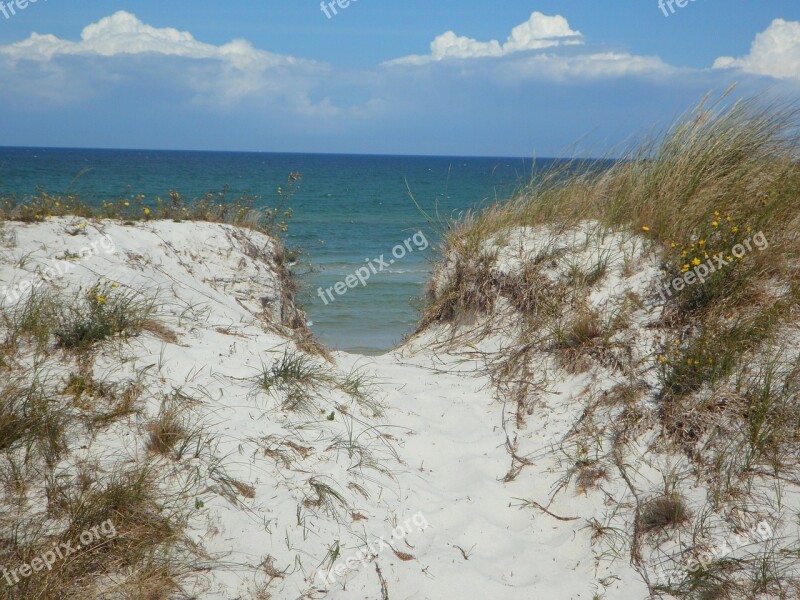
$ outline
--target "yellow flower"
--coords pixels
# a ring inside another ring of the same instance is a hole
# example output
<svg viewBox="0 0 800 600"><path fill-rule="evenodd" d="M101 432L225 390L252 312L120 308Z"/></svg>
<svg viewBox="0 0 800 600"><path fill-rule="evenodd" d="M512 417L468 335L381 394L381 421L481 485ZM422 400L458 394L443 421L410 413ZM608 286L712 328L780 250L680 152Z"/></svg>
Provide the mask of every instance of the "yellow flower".
<svg viewBox="0 0 800 600"><path fill-rule="evenodd" d="M730 222L732 221L732 217L728 216L726 216L726 221Z"/></svg>
<svg viewBox="0 0 800 600"><path fill-rule="evenodd" d="M102 296L97 295L95 299L96 299L97 302L101 304L105 304L106 303L106 299Z"/></svg>
<svg viewBox="0 0 800 600"><path fill-rule="evenodd" d="M748 226L746 229L747 232L751 232L752 231L752 227Z"/></svg>
<svg viewBox="0 0 800 600"><path fill-rule="evenodd" d="M150 209L147 207L146 206L143 210L145 215L149 215L150 213Z"/></svg>
<svg viewBox="0 0 800 600"><path fill-rule="evenodd" d="M666 362L666 358L663 356L659 356L659 362L664 363Z"/></svg>
<svg viewBox="0 0 800 600"><path fill-rule="evenodd" d="M715 220L715 221L712 222L712 226L714 227L718 227L719 226L719 222Z"/></svg>
<svg viewBox="0 0 800 600"><path fill-rule="evenodd" d="M119 284L115 282L113 282L111 286L113 288L118 288L119 286Z"/></svg>
<svg viewBox="0 0 800 600"><path fill-rule="evenodd" d="M687 363L690 367L693 363L693 359L689 358L688 360L687 358Z"/></svg>
<svg viewBox="0 0 800 600"><path fill-rule="evenodd" d="M680 344L680 340L679 339L675 339L673 343L676 345L679 345Z"/></svg>
<svg viewBox="0 0 800 600"><path fill-rule="evenodd" d="M729 256L726 256L726 260L730 262L731 260L732 262L733 258L731 255L727 255Z"/></svg>
<svg viewBox="0 0 800 600"><path fill-rule="evenodd" d="M124 206L129 207L130 205L131 204L127 201L125 201L124 204Z"/></svg>
<svg viewBox="0 0 800 600"><path fill-rule="evenodd" d="M649 230L651 229L647 226L642 226L642 231L647 232L651 231Z"/></svg>
<svg viewBox="0 0 800 600"><path fill-rule="evenodd" d="M706 243L704 239L700 239L699 241L698 239L698 245L701 247L703 247L705 244Z"/></svg>
<svg viewBox="0 0 800 600"><path fill-rule="evenodd" d="M54 206L55 205L57 207L61 206L60 205L60 203L59 202L55 202Z"/></svg>
<svg viewBox="0 0 800 600"><path fill-rule="evenodd" d="M670 245L672 249L676 248L676 245L673 241Z"/></svg>
<svg viewBox="0 0 800 600"><path fill-rule="evenodd" d="M695 257L692 261L692 265L697 266L699 266L700 265L702 261L699 258Z"/></svg>
<svg viewBox="0 0 800 600"><path fill-rule="evenodd" d="M733 233L737 233L739 230L739 228L735 226L732 229L732 231Z"/></svg>
<svg viewBox="0 0 800 600"><path fill-rule="evenodd" d="M685 258L687 255L687 251L685 250L684 249L681 253L681 257Z"/></svg>
<svg viewBox="0 0 800 600"><path fill-rule="evenodd" d="M681 270L681 272L685 273L686 272L690 269L690 266L688 264L684 264Z"/></svg>
<svg viewBox="0 0 800 600"><path fill-rule="evenodd" d="M720 215L719 211L715 211L714 214L714 216L719 217Z"/></svg>

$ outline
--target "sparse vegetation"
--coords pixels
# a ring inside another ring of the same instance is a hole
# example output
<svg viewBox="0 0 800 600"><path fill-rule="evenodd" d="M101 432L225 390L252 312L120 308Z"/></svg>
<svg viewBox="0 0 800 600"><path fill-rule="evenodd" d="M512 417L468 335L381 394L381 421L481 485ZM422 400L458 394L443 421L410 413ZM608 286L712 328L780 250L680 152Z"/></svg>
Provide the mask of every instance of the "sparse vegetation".
<svg viewBox="0 0 800 600"><path fill-rule="evenodd" d="M104 202L99 206L91 205L75 195L50 194L40 189L34 195L21 198L0 198L0 221L18 221L28 223L41 222L49 218L63 216L75 216L87 219L113 219L131 223L167 219L177 221L199 221L229 224L276 236L286 232L292 216L292 209L287 205L299 185L303 175L295 172L288 176L286 187L278 187L278 200L273 207L260 207L261 198L246 193L234 201L229 198L230 191L227 186L220 192L209 192L194 201L187 200L177 191L170 191L167 201L159 197L149 202L142 194L129 198L122 197L112 202Z"/></svg>
<svg viewBox="0 0 800 600"><path fill-rule="evenodd" d="M797 485L800 408L799 367L794 329L800 280L800 243L795 232L800 221L796 113L743 102L730 107L703 104L661 136L650 138L619 161L563 165L539 174L513 198L448 225L442 259L429 288L421 327L435 326L485 362L502 404L502 431L511 461L505 484L556 455L551 503L541 498L522 501L521 507L558 522L579 521L577 504L563 512L551 505L558 493L601 498L603 513L586 520L598 559L624 560L639 572L651 591L686 598L792 597L800 587L794 546L777 537L746 556L720 555L670 586L651 579L654 556L682 564L686 556L700 556L716 533L704 526L709 513L721 521L720 531L737 530L764 516L787 518L784 486ZM27 561L57 541L74 539L84 529L112 519L121 535L42 578L31 579L3 598L125 597L120 587L135 588L142 598L175 598L199 551L184 533L188 520L218 500L244 511L272 499L264 491L264 472L247 465L233 473L247 451L273 465L296 502L296 530L283 536L289 549L324 520L353 521L371 477L393 478L384 461L390 443L373 419L384 414L374 380L361 368L341 375L308 335L290 283L292 257L280 244L254 243L238 230L234 235L247 257L276 264L286 308L275 325L300 332L294 344L266 353L258 373L236 379L252 396L276 401L272 411L252 401L245 408L262 427L245 440L232 430L229 457L217 456L215 444L191 415L198 402L171 384L180 376L188 386L197 372L170 374L167 347L190 340L195 330L181 328L180 337L158 320L155 297L102 281L70 297L51 286L38 287L15 306L1 307L0 344L0 564ZM75 199L39 193L34 199L0 202L0 244L14 243L1 227L5 218L34 224L56 214L137 222L161 219L225 222L269 233L283 232L291 212L284 206L258 213L252 198L233 205L212 194L190 207L177 192L166 202L120 200L92 210ZM720 253L730 265L699 283L661 295L667 284ZM221 364L247 336L230 333L248 327L225 314L208 327L231 341L219 354ZM210 379L190 389L223 404L232 377L215 370ZM118 461L85 457L95 443L111 447L120 430L132 435ZM523 431L538 420L566 424L562 438L543 440ZM346 482L308 470L325 453L335 456L337 473L358 476ZM728 261L726 251L758 232L770 245ZM273 584L295 568L268 554L260 568ZM123 350L143 340L163 346L132 358ZM328 538L332 566L345 546ZM272 518L257 524L279 540ZM131 368L123 380L107 375L122 365ZM540 420L536 411L561 403ZM228 419L228 404L211 418ZM38 513L33 498L47 503ZM412 555L394 550L402 562Z"/></svg>
<svg viewBox="0 0 800 600"><path fill-rule="evenodd" d="M155 301L130 291L121 291L113 288L114 284L98 284L85 291L82 297L77 298L62 308L54 334L59 348L80 352L88 350L96 343L118 336L133 336L140 333L145 323L149 321L155 310Z"/></svg>
<svg viewBox="0 0 800 600"><path fill-rule="evenodd" d="M372 378L361 368L342 373L324 360L329 355L310 337L302 310L296 304L292 268L297 256L275 239L252 232L284 233L292 210L286 205L300 174L292 174L276 208L259 210L254 198L231 204L221 195L208 195L192 206L176 193L166 202L146 203L143 197L89 207L73 197L39 194L20 201L0 199L0 245L15 244L13 232L50 219L69 236L91 236L107 227L137 235L136 224L158 219L193 220L233 224L237 227L209 227L255 272L272 271L278 294L275 300L254 295L239 314L216 300L216 284L197 278L213 308L201 306L204 299L184 298L177 277L154 269L149 256L131 252L113 254L129 277L102 275L88 262L69 276L42 281L33 272L24 293L12 294L14 302L0 305L0 566L19 567L58 543L73 542L86 530L112 520L119 535L82 550L52 570L8 587L0 583L0 599L71 597L149 600L185 597L210 570L236 567L204 553L205 542L216 534L201 530L227 506L234 507L259 530L273 533L276 521L257 515L286 478L272 471L271 456L287 469L309 472L311 458L327 458L347 482L340 486L337 479L312 475L306 486L288 492L297 505L298 530L321 538L324 521L340 521L348 515L352 497L370 498L372 481L394 475L383 463L390 443L373 420L383 412ZM281 340L257 379L236 380L236 398L214 384L226 377L215 365L178 360L185 372L175 373L175 355L194 353L199 330L230 337L233 351L255 339ZM258 434L240 437L225 422L233 408L272 429L267 446L261 448ZM263 567L253 567L260 597L270 597L271 586L295 571L288 562L279 569L268 556ZM269 410L240 407L249 390L275 397L282 418L268 421ZM14 258L15 267L31 271L41 258L36 252ZM182 248L172 248L168 239L160 249L181 259ZM201 531L203 540L186 535L191 520L193 532ZM321 431L320 436L306 440L304 431ZM287 544L295 544L294 533L287 532ZM73 260L78 256L67 251L62 260ZM253 448L252 463L241 460Z"/></svg>
<svg viewBox="0 0 800 600"><path fill-rule="evenodd" d="M252 380L256 391L276 395L283 399L282 408L287 411L304 413L310 415L317 415L327 412L318 402L323 399L322 394L331 388L337 389L351 397L374 416L380 416L383 408L374 396L375 389L370 376L362 370L356 369L346 375L340 375L327 365L302 352L285 349L280 357L273 360L270 365L262 364L257 376Z"/></svg>
<svg viewBox="0 0 800 600"><path fill-rule="evenodd" d="M487 368L504 403L516 407L506 432L512 465L506 482L534 464L519 447L517 430L524 430L538 397L561 392L551 384L555 367L581 380L581 394L590 398L560 448L582 446L584 458L565 459L567 471L558 490L575 476L578 492L589 493L609 475L601 465L616 465L638 517L628 516L630 561L654 590L644 553L648 531L676 541L675 527L695 518L683 499L669 491L645 502L656 490L644 488L637 470L643 459L624 455L649 435L648 447L659 457L688 461L683 479L706 482L712 509L773 514L775 507L753 492L758 485L774 486L779 504L784 484L797 481L798 455L797 352L792 343L800 288L800 242L795 232L800 222L799 110L742 100L727 106L725 97L714 103L707 99L666 130L647 137L619 160L561 164L537 174L511 198L442 225L442 257L429 286L420 329L439 324L450 328L449 343L474 345L501 332L515 341L487 354ZM763 560L738 561L670 592L682 598L744 598L759 593L779 594L800 588L800 574L774 567L776 557L789 549L775 546ZM661 268L661 278L645 291L627 282L638 273L637 264ZM611 276L618 288L594 293ZM624 382L609 391L603 382L621 377ZM694 282L673 283L694 273ZM769 574L759 577L766 564L774 564ZM709 261L717 267L700 277Z"/></svg>
<svg viewBox="0 0 800 600"><path fill-rule="evenodd" d="M687 507L684 499L676 495L670 495L656 498L647 502L641 507L640 514L640 526L644 532L660 531L668 527L676 527L687 523L691 517L691 513Z"/></svg>

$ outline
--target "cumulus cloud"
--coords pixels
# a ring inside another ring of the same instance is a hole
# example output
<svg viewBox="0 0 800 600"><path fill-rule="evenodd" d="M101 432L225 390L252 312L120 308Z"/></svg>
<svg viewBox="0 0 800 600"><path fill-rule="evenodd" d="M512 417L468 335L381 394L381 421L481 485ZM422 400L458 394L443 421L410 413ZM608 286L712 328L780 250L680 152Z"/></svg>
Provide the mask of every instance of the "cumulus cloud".
<svg viewBox="0 0 800 600"><path fill-rule="evenodd" d="M190 58L215 58L247 62L257 59L275 62L294 60L289 57L281 57L254 48L245 40L235 40L222 46L200 43L188 31L179 31L170 27L160 29L144 23L131 13L122 10L84 28L79 42L61 39L53 35L41 35L35 32L25 41L0 47L0 53L12 58L22 58L30 60L49 60L58 55L82 55L115 56L122 54L160 54Z"/></svg>
<svg viewBox="0 0 800 600"><path fill-rule="evenodd" d="M431 53L427 55L413 55L393 60L386 64L419 64L457 58L464 59L486 57L498 57L528 50L534 50L566 45L579 45L584 43L582 33L571 29L567 20L561 16L548 16L535 10L527 22L515 26L503 45L498 40L482 41L458 35L451 30L435 38L431 44Z"/></svg>
<svg viewBox="0 0 800 600"><path fill-rule="evenodd" d="M194 94L194 101L229 106L246 97L282 101L298 112L329 114L335 110L326 99L316 104L309 99L309 91L315 86L313 79L328 68L323 64L286 55L272 53L253 47L247 40L235 40L219 46L198 41L191 33L171 28L157 28L145 23L127 11L120 11L83 28L79 41L65 40L53 35L33 33L28 39L0 47L0 74L4 71L7 79L17 76L23 89L31 89L23 83L27 74L34 70L41 79L30 92L41 97L49 95L48 89L57 89L56 80L70 79L82 98L86 90L112 80L123 85L127 74L131 81L164 81L158 73L170 73L172 87ZM183 61L182 68L176 66L176 61ZM42 85L48 81L53 82L53 86Z"/></svg>
<svg viewBox="0 0 800 600"><path fill-rule="evenodd" d="M714 64L714 68L737 68L749 73L785 79L790 78L800 79L800 22L781 19L775 19L767 29L757 35L751 47L749 54L741 58L737 58L726 56L718 58Z"/></svg>
<svg viewBox="0 0 800 600"><path fill-rule="evenodd" d="M64 55L92 55L108 57L123 55L155 54L188 58L225 60L242 69L263 66L293 65L311 62L284 55L275 54L254 48L247 40L235 40L220 46L204 43L195 39L191 33L171 28L157 28L144 23L128 11L120 11L83 28L80 41L63 40L51 34L43 35L34 33L24 41L0 47L0 53L12 59L21 59L45 61Z"/></svg>
<svg viewBox="0 0 800 600"><path fill-rule="evenodd" d="M493 78L496 73L501 80L511 84L517 79L543 79L563 81L574 79L583 80L627 76L665 75L677 71L656 57L637 56L624 52L602 48L590 48L580 31L573 30L566 19L560 15L550 16L534 11L528 21L513 28L506 41L502 45L498 40L482 41L458 35L451 31L438 36L431 44L431 54L406 56L383 64L387 66L408 65L412 66L446 64L449 59L502 58L503 61L492 65L491 71L481 76Z"/></svg>
<svg viewBox="0 0 800 600"><path fill-rule="evenodd" d="M574 55L533 54L518 57L496 70L506 75L505 79L511 84L516 79L532 79L539 78L554 81L585 81L628 76L645 77L656 76L661 77L676 74L679 70L665 63L657 57L638 56L623 52L606 51L602 52L591 52Z"/></svg>

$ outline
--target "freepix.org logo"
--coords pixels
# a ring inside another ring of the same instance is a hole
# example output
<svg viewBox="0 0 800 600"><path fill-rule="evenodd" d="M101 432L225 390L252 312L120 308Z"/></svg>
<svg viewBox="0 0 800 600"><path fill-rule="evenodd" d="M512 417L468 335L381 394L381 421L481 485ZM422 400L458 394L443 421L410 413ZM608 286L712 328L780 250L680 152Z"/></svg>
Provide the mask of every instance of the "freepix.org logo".
<svg viewBox="0 0 800 600"><path fill-rule="evenodd" d="M357 0L338 0L326 1L324 0L320 3L322 12L326 15L328 19L331 19L338 14L337 7L343 10L349 7L352 2L357 2Z"/></svg>
<svg viewBox="0 0 800 600"><path fill-rule="evenodd" d="M659 0L658 5L664 14L665 17L669 17L671 14L675 14L676 10L675 5L679 8L684 8L688 6L689 2L694 2L697 0ZM669 13L667 9L669 9Z"/></svg>
<svg viewBox="0 0 800 600"><path fill-rule="evenodd" d="M0 566L0 577L5 580L7 586L13 587L34 574L44 570L51 571L55 564L84 549L96 544L104 539L109 540L117 537L117 530L112 520L107 520L98 526L94 526L82 532L78 538L80 542L72 541L61 542L39 556L32 559L30 563L26 563L12 570L7 570L4 566Z"/></svg>
<svg viewBox="0 0 800 600"><path fill-rule="evenodd" d="M430 246L425 234L419 230L415 235L406 239L402 244L398 244L392 249L391 254L394 258L387 259L384 254L374 259L364 259L368 266L361 267L341 281L325 289L318 287L318 295L323 301L326 306L330 303L335 301L334 292L338 296L342 296L359 285L365 287L372 276L387 270L399 260L416 251L424 251Z"/></svg>
<svg viewBox="0 0 800 600"><path fill-rule="evenodd" d="M34 4L38 2L38 0L0 0L0 13L4 16L6 20L16 16L17 12L25 10L30 4ZM48 0L42 0L45 2Z"/></svg>
<svg viewBox="0 0 800 600"><path fill-rule="evenodd" d="M76 263L71 258L78 260L86 260L103 252L110 255L117 251L113 239L109 236L104 234L98 239L93 241L88 245L82 248L77 254L66 257L60 260L51 259L50 263L39 268L39 279L27 279L11 287L3 286L0 290L0 305L16 303L27 293L39 287L73 271L76 267Z"/></svg>

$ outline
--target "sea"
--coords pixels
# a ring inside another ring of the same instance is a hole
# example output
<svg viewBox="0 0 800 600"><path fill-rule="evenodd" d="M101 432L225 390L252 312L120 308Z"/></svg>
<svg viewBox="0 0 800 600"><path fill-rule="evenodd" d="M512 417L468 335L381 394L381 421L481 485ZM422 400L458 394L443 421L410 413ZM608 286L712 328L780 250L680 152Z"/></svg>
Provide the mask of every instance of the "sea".
<svg viewBox="0 0 800 600"><path fill-rule="evenodd" d="M301 285L299 296L314 335L331 349L364 354L381 354L399 345L418 323L426 283L439 247L441 228L468 209L476 209L511 196L538 169L553 161L520 157L397 156L38 148L0 148L0 196L25 197L40 189L53 194L73 194L92 205L143 194L148 202L177 190L187 199L228 188L227 199L233 201L243 194L259 196L261 206L274 205L291 172L301 174L288 205L294 211L285 236L287 244L300 250L295 270ZM356 280L359 272L366 283Z"/></svg>

